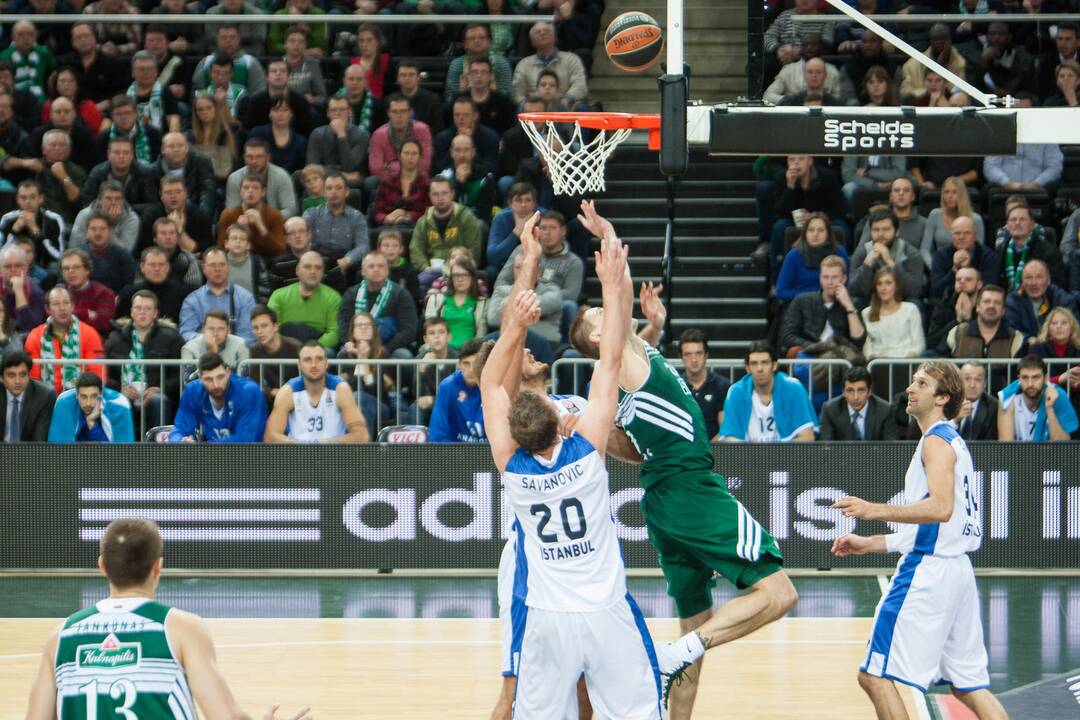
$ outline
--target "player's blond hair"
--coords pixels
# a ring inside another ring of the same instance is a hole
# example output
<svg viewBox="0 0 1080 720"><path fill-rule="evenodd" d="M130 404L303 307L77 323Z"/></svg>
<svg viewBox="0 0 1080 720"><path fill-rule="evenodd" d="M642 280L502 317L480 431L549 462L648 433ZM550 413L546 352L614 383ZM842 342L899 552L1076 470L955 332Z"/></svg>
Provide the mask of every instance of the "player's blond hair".
<svg viewBox="0 0 1080 720"><path fill-rule="evenodd" d="M964 400L964 387L962 377L958 368L954 363L942 360L936 360L921 364L917 370L923 372L936 381L936 395L946 395L950 398L943 408L945 419L952 420L958 416Z"/></svg>

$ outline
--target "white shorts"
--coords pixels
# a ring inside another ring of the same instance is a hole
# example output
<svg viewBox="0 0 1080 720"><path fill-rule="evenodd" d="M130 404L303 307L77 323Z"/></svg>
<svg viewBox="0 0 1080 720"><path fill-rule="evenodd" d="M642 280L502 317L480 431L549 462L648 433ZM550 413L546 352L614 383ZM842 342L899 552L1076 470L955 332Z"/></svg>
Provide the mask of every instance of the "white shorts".
<svg viewBox="0 0 1080 720"><path fill-rule="evenodd" d="M516 565L516 557L514 539L506 541L499 561L497 579L497 595L498 601L501 638L501 671L503 676L514 676L516 672L513 662L513 652L511 648L513 634L512 629L511 608L513 597L513 588Z"/></svg>
<svg viewBox="0 0 1080 720"><path fill-rule="evenodd" d="M861 670L869 674L898 681L925 691L934 683L951 684L956 690L970 691L989 687L988 661L983 639L979 598L972 566L967 555L949 558L914 553L902 556L888 590L877 607L869 649Z"/></svg>
<svg viewBox="0 0 1080 720"><path fill-rule="evenodd" d="M606 609L585 613L554 612L531 607L525 608L517 658L517 684L513 717L521 720L550 719L561 716L552 709L576 706L576 687L580 676L584 672L590 701L597 717L624 720L661 720L666 717L662 701L660 676L652 641L641 613L628 593L625 599Z"/></svg>

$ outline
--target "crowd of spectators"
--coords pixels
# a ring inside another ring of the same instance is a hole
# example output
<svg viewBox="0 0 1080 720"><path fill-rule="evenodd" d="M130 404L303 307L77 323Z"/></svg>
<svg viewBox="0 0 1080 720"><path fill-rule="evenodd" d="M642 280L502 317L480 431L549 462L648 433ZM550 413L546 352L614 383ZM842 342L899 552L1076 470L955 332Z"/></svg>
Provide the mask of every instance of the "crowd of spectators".
<svg viewBox="0 0 1080 720"><path fill-rule="evenodd" d="M1024 396L1030 407L1060 419L1065 428L1039 420L1039 439L1062 439L1076 432L1074 410L1080 407L1080 389L1071 372L1042 366L1041 397L1035 390L1036 358L1064 362L1080 351L1074 332L1080 312L1080 255L1076 251L1080 229L1080 182L1060 145L1020 143L1012 156L966 157L868 156L760 158L755 165L760 245L754 256L770 276L771 340L781 359L840 358L860 367L873 360L897 360L865 375L865 383L883 395L868 406L875 421L855 432L835 405L846 401L848 415L859 410L847 382L827 393L805 368L794 371L822 418L820 437L835 439L896 437L870 429L891 410L907 436L901 401L894 396L905 389L913 359L929 356L1014 362L978 367L987 401L979 406L978 437L1032 439L1018 428L1023 409L999 422L985 411L1004 392L1007 399ZM816 16L828 8L814 0L795 0L793 8L776 7L764 40L766 60L765 100L781 106L962 107L975 104L960 86L893 48L885 39L855 23L795 22L793 16ZM1041 20L1009 23L986 18L954 24L934 22L885 27L985 94L1012 97L1017 107L1078 107L1080 29L1076 22ZM1070 13L1080 9L1074 1L1013 4L961 2L925 4L859 0L859 12L912 14L955 13L970 15ZM1071 406L1055 416L1054 404Z"/></svg>
<svg viewBox="0 0 1080 720"><path fill-rule="evenodd" d="M0 344L5 370L3 439L131 441L133 428L181 424L173 439L259 439L219 415L198 433L191 427L192 389L213 401L233 394L269 414L307 344L321 346L329 362L340 358L372 435L393 416L429 424L434 411L445 419L452 399L437 390L448 374L471 389L451 364L490 332L514 275L513 256L524 218L538 210L545 241L545 322L529 343L546 362L572 352L566 335L583 287L582 233L570 203L555 198L546 170L516 124L519 111L592 108L588 81L604 0L289 0L169 0L133 5L116 1L40 3L11 0L7 12L71 14L69 26L18 21L4 27L0 66ZM353 14L491 14L491 24L335 25L334 16ZM205 23L196 15L320 15L307 23ZM425 364L408 379L362 360L450 359L451 365ZM96 22L99 13L190 15L190 23ZM498 19L516 13L551 15L552 20L528 25ZM251 365L251 393L237 369L249 360L280 363ZM425 68L445 69L445 82L435 87ZM63 360L132 360L107 367ZM49 431L49 412L56 423L63 409L65 430Z"/></svg>

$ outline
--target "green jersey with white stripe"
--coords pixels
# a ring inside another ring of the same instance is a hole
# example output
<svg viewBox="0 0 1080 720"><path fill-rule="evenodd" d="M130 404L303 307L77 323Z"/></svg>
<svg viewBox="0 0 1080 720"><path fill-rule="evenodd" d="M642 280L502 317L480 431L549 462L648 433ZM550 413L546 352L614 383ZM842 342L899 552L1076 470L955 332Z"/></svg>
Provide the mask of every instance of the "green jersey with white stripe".
<svg viewBox="0 0 1080 720"><path fill-rule="evenodd" d="M640 482L645 488L687 472L707 472L713 469L713 456L701 411L688 386L657 350L644 343L649 365L649 375L638 389L629 392L620 388L616 424L624 430L643 459L640 474Z"/></svg>
<svg viewBox="0 0 1080 720"><path fill-rule="evenodd" d="M197 717L184 670L174 657L165 633L165 621L172 608L145 598L108 598L69 617L60 633L55 663L58 719L101 720L116 718L122 720L193 720Z"/></svg>

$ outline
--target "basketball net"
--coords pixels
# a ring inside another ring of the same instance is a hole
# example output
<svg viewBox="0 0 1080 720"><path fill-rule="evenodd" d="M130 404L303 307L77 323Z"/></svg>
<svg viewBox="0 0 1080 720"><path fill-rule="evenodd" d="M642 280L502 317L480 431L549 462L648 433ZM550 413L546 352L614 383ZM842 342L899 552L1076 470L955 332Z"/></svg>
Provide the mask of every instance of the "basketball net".
<svg viewBox="0 0 1080 720"><path fill-rule="evenodd" d="M573 124L573 130L569 138L562 137L556 128L556 121L535 121L521 118L521 124L529 138L546 162L554 192L560 195L580 195L590 192L601 192L605 190L604 170L606 162L617 146L631 134L631 128L599 129L592 140L585 142L579 122L575 120L560 121Z"/></svg>

